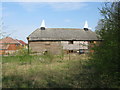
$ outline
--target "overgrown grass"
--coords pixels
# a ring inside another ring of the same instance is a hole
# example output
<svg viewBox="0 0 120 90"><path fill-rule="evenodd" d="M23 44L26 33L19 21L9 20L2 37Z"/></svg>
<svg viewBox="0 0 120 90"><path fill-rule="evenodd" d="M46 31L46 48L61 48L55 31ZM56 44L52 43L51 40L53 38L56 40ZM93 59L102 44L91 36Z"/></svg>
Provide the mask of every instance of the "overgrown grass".
<svg viewBox="0 0 120 90"><path fill-rule="evenodd" d="M20 56L6 56L2 57L2 71L3 75L2 79L3 83L3 88L48 88L46 87L51 88L81 88L92 87L90 86L92 82L89 78L91 72L89 68L86 64L87 59L88 61L88 56L84 55L70 55L70 61L69 59L69 55L64 55L64 59L61 59L61 56L56 56L52 55L48 54L50 55L32 56L28 55Z"/></svg>

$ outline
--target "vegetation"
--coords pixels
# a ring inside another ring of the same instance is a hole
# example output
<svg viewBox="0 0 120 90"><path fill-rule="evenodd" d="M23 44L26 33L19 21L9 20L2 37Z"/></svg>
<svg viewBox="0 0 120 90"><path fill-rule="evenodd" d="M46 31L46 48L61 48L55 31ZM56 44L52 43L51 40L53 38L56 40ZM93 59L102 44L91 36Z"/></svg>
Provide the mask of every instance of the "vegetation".
<svg viewBox="0 0 120 90"><path fill-rule="evenodd" d="M95 77L91 79L94 81L93 84L95 87L105 88L120 88L120 56L120 47L119 49L120 43L120 11L120 0L119 2L107 3L105 3L105 6L100 11L103 16L103 19L101 19L97 27L97 32L100 36L103 41L99 46L97 46L96 45L95 52L92 57L92 58L89 62L89 63L94 70L94 74L92 75Z"/></svg>
<svg viewBox="0 0 120 90"><path fill-rule="evenodd" d="M25 56L4 56L2 60L2 71L3 76L2 79L3 83L3 88L48 88L46 87L53 88L58 88L56 87L63 88L72 88L70 87L77 88L90 87L90 82L92 81L87 80L88 77L90 73L88 67L86 67L86 61L87 61L89 57L85 55L71 55L71 60L69 60L69 55L65 55L63 60L62 58L61 60L61 56L49 56L51 55L31 56L27 55Z"/></svg>
<svg viewBox="0 0 120 90"><path fill-rule="evenodd" d="M104 18L100 20L99 24L98 24L96 32L97 32L103 41L99 45L94 48L95 52L89 56L84 54L80 55L76 55L72 54L73 55L67 55L63 54L60 56L55 56L49 53L45 55L38 55L40 56L34 55L28 55L26 51L27 50L22 50L18 52L17 52L16 56L3 56L2 59L2 73L3 77L2 78L3 83L3 88L120 88L120 67L119 69L120 63L120 47L119 49L120 43L120 36L119 38L120 32L120 2L115 2L111 3L106 3L104 7L100 11Z"/></svg>

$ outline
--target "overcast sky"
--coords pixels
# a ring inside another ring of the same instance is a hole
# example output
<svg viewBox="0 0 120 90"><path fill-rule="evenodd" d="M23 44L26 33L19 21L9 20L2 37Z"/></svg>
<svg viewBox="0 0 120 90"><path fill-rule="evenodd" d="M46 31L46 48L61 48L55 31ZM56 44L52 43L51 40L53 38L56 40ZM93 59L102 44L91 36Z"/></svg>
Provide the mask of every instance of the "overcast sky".
<svg viewBox="0 0 120 90"><path fill-rule="evenodd" d="M8 32L6 33L11 35L10 36L14 38L23 40L26 42L27 42L26 37L32 32L36 29L39 28L43 19L45 20L46 26L48 28L83 28L85 22L87 19L89 27L94 31L98 21L101 17L101 16L98 9L99 7L100 9L103 4L102 2L53 2L49 3L47 2L43 3L37 2L38 3L33 2L29 3L31 2L3 2L2 5L2 11L4 26L3 28L4 32Z"/></svg>

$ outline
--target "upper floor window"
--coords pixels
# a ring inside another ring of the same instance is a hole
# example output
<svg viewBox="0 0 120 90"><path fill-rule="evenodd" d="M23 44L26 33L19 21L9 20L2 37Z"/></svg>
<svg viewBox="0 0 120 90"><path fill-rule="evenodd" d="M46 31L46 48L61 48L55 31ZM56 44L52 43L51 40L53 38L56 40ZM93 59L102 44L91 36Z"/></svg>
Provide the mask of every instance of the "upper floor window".
<svg viewBox="0 0 120 90"><path fill-rule="evenodd" d="M90 41L90 43L94 43L94 41Z"/></svg>
<svg viewBox="0 0 120 90"><path fill-rule="evenodd" d="M69 41L68 44L73 44L73 41Z"/></svg>
<svg viewBox="0 0 120 90"><path fill-rule="evenodd" d="M19 46L19 44L16 44L16 46Z"/></svg>

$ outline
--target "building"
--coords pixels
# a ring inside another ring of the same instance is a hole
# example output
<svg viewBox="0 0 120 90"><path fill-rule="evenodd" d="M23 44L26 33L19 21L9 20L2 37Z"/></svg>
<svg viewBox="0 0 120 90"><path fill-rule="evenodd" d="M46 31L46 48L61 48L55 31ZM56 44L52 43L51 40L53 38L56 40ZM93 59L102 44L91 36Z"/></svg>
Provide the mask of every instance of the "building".
<svg viewBox="0 0 120 90"><path fill-rule="evenodd" d="M0 39L0 55L11 54L20 49L25 47L26 45L27 47L27 44L21 40L14 39L10 37L6 37L2 39Z"/></svg>
<svg viewBox="0 0 120 90"><path fill-rule="evenodd" d="M20 44L22 47L27 49L27 45L24 41L16 39Z"/></svg>
<svg viewBox="0 0 120 90"><path fill-rule="evenodd" d="M44 20L43 20L40 28L39 28L34 31L27 37L28 41L28 45L30 49L34 52L39 53L49 52L55 54L59 54L63 51L67 53L79 52L80 53L88 52L88 50L90 47L90 43L95 43L99 41L101 41L97 38L97 34L89 29L88 30L88 25L86 20L85 25L83 29L69 28L47 28L46 29L45 24Z"/></svg>

